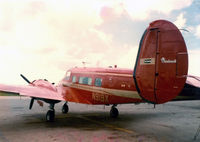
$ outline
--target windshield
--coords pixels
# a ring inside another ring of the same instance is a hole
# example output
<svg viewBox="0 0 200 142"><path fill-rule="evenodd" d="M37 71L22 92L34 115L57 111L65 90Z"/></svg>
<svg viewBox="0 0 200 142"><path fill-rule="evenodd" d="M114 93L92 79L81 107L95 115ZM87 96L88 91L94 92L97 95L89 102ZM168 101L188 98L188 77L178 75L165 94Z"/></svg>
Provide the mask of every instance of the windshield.
<svg viewBox="0 0 200 142"><path fill-rule="evenodd" d="M69 71L66 73L66 74L65 78L63 79L68 81L70 77L71 73L71 71Z"/></svg>

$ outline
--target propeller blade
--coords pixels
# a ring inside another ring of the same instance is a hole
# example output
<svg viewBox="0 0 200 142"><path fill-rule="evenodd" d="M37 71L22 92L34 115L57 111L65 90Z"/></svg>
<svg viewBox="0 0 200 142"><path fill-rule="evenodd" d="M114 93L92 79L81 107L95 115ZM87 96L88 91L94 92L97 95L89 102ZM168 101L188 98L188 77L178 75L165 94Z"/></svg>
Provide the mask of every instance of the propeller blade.
<svg viewBox="0 0 200 142"><path fill-rule="evenodd" d="M20 75L29 85L31 83L24 75L20 74Z"/></svg>
<svg viewBox="0 0 200 142"><path fill-rule="evenodd" d="M29 109L33 109L32 108L34 102L34 98L31 98Z"/></svg>

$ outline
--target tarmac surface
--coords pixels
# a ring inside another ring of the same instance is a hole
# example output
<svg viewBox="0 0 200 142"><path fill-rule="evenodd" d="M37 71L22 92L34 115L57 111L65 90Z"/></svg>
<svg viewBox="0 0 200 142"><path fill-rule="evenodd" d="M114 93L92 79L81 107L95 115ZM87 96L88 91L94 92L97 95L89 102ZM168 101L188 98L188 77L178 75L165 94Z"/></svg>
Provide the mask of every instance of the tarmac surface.
<svg viewBox="0 0 200 142"><path fill-rule="evenodd" d="M55 122L46 122L45 117L48 110L48 103L41 107L35 102L31 111L28 109L30 101L30 98L22 97L9 97L0 96L0 142L194 142L200 142L200 134L194 141L194 137L200 124L200 101L193 101L171 102L161 105L157 105L155 109L149 104L138 104L140 105L130 104L118 105L119 117L115 119L109 117L110 106L96 106L72 103L68 103L70 109L68 114L62 114L61 109L64 102L59 103L55 106L56 114Z"/></svg>

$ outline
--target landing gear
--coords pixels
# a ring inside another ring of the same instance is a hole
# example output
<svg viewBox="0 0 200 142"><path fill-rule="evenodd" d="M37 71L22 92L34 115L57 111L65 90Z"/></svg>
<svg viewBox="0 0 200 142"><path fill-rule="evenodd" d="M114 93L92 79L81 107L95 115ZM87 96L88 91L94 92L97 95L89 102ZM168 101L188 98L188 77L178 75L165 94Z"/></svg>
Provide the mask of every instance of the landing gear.
<svg viewBox="0 0 200 142"><path fill-rule="evenodd" d="M49 110L46 115L46 121L49 122L53 122L55 118L55 111L53 110Z"/></svg>
<svg viewBox="0 0 200 142"><path fill-rule="evenodd" d="M117 118L119 114L118 109L115 107L118 105L113 105L111 108L110 113L110 117L115 118Z"/></svg>
<svg viewBox="0 0 200 142"><path fill-rule="evenodd" d="M68 104L67 106L67 102L63 105L62 110L63 115L64 114L68 113L69 109Z"/></svg>
<svg viewBox="0 0 200 142"><path fill-rule="evenodd" d="M49 122L53 122L55 118L55 115L54 104L50 104L50 111L49 109L46 115L46 121Z"/></svg>

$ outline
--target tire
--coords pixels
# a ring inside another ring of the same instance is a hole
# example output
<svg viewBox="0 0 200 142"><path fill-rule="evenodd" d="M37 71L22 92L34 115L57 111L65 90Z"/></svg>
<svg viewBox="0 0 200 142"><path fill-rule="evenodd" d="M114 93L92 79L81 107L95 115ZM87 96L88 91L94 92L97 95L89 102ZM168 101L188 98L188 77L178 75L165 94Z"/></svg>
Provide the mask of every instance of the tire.
<svg viewBox="0 0 200 142"><path fill-rule="evenodd" d="M69 109L69 108L67 104L64 104L62 108L62 113L64 114L68 113Z"/></svg>
<svg viewBox="0 0 200 142"><path fill-rule="evenodd" d="M110 116L113 118L117 118L119 114L118 109L114 107L112 107L110 111Z"/></svg>
<svg viewBox="0 0 200 142"><path fill-rule="evenodd" d="M46 121L49 122L53 122L55 118L55 111L51 110L49 110L46 115Z"/></svg>

